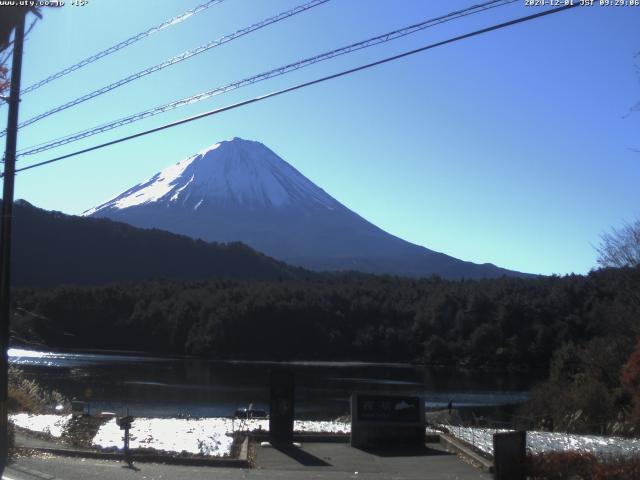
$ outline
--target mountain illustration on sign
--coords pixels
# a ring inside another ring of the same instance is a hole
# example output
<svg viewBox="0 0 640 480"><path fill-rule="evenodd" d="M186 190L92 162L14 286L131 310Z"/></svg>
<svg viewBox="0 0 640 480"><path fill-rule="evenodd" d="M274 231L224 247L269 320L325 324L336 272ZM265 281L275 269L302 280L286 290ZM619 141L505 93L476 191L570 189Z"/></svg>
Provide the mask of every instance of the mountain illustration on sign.
<svg viewBox="0 0 640 480"><path fill-rule="evenodd" d="M84 216L103 217L144 228L157 228L207 241L224 242L240 241L267 255L294 265L320 271L352 271L420 277L436 274L445 278L493 278L505 275L520 276L524 274L503 269L491 264L478 264L464 261L408 242L386 232L349 209L312 182L262 143L237 138L219 142L163 170L112 199L85 212Z"/></svg>
<svg viewBox="0 0 640 480"><path fill-rule="evenodd" d="M395 404L394 409L395 410L397 411L409 409L414 409L416 405L412 405L403 400Z"/></svg>

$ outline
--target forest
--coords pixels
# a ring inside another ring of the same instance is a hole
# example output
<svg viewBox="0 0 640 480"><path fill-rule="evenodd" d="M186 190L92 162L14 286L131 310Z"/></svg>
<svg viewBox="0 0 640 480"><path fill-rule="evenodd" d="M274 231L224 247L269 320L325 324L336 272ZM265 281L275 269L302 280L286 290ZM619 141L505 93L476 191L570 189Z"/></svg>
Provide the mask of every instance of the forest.
<svg viewBox="0 0 640 480"><path fill-rule="evenodd" d="M621 342L627 352L632 346L635 314L629 291L640 280L638 270L602 269L585 276L543 277L528 279L506 278L476 281L448 281L437 278L419 280L359 274L327 274L322 279L272 282L226 280L183 282L158 280L139 283L122 283L99 287L64 286L51 289L20 289L15 292L16 333L33 338L40 332L48 346L67 348L126 349L171 354L202 355L215 358L364 360L452 364L514 368L547 368L553 352L566 344L583 344L596 339Z"/></svg>
<svg viewBox="0 0 640 480"><path fill-rule="evenodd" d="M271 281L213 279L206 281L184 282L161 280L94 287L63 286L50 289L19 289L14 294L14 338L24 342L37 342L56 348L137 350L165 354L205 356L218 359L303 360L354 360L440 364L523 371L524 376L534 370L549 371L549 380L533 391L529 410L551 416L556 423L578 431L600 429L615 415L640 419L640 403L633 403L640 390L640 354L634 350L638 333L638 287L640 283L640 268L605 268L582 275L497 279L474 281L449 281L435 277L419 280L351 273L321 275L312 279ZM578 419L571 419L579 409Z"/></svg>

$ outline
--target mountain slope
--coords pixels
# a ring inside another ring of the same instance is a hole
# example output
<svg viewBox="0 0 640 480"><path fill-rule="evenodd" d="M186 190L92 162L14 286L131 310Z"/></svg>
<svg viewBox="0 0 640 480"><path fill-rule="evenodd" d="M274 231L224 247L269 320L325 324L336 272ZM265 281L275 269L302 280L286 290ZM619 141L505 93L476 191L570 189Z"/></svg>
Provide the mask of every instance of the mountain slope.
<svg viewBox="0 0 640 480"><path fill-rule="evenodd" d="M109 218L145 228L157 228L206 240L222 242L241 241L266 254L291 264L318 270L355 270L371 273L387 273L417 277L437 274L447 278L481 278L520 274L488 264L481 265L463 261L407 242L384 231L342 205L261 143L234 138L217 144L171 166L109 201L85 212L86 216Z"/></svg>
<svg viewBox="0 0 640 480"><path fill-rule="evenodd" d="M310 273L265 256L239 243L224 245L211 244L159 230L142 230L125 224L103 219L82 218L39 209L23 201L17 201L14 208L12 267L13 286L47 287L62 284L101 284L118 281L133 281L156 278L183 279L192 280L216 277L269 280L302 278Z"/></svg>

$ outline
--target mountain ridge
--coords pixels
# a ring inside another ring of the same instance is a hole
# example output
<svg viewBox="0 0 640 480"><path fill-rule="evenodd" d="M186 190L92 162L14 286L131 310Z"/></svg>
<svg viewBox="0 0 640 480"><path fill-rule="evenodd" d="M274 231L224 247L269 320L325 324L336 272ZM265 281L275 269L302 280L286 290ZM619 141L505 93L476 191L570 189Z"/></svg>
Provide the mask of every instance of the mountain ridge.
<svg viewBox="0 0 640 480"><path fill-rule="evenodd" d="M159 278L194 281L215 278L274 281L307 278L314 274L297 267L292 267L262 254L239 242L224 245L209 243L165 231L140 229L127 224L106 219L80 217L38 208L20 199L14 206L14 214L12 264L12 284L17 287L47 287L61 285L101 285L113 282L150 280Z"/></svg>
<svg viewBox="0 0 640 480"><path fill-rule="evenodd" d="M143 228L157 228L209 241L221 242L240 241L267 255L290 264L321 271L356 270L369 273L422 277L436 274L448 279L471 278L494 278L504 275L525 276L529 275L500 268L490 263L478 264L461 260L406 241L386 232L351 210L329 195L263 144L235 137L229 141L222 141L170 166L112 199L84 212L84 216L109 218Z"/></svg>

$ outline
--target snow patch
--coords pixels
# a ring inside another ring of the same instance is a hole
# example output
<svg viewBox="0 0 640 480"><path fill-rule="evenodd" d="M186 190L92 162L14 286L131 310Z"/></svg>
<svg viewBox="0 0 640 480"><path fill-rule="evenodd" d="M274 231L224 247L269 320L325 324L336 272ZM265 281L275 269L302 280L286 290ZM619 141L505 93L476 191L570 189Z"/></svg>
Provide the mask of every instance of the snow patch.
<svg viewBox="0 0 640 480"><path fill-rule="evenodd" d="M208 147L207 147L196 154L196 156L204 156L210 152L220 147L220 145L224 142L219 142L215 144Z"/></svg>
<svg viewBox="0 0 640 480"><path fill-rule="evenodd" d="M185 170L197 157L190 157L175 164L163 170L143 184L142 188L139 190L123 196L115 200L111 206L118 209L122 209L142 204L159 200L170 192ZM177 193L182 190L180 188Z"/></svg>
<svg viewBox="0 0 640 480"><path fill-rule="evenodd" d="M65 428L72 416L70 415L57 415L51 414L39 415L26 413L10 414L8 419L16 426L28 430L41 433L45 433L57 438L61 437Z"/></svg>
<svg viewBox="0 0 640 480"><path fill-rule="evenodd" d="M227 456L231 454L232 440L231 434L235 431L251 431L260 430L268 432L270 422L266 419L253 419L243 420L216 417L212 418L183 419L163 418L136 418L131 429L130 448L147 448L179 453L184 452L212 456ZM294 421L294 431L310 433L327 433L346 434L350 433L350 424L344 422L322 421ZM122 433L114 419L101 426L93 440L93 445L100 448L123 448Z"/></svg>
<svg viewBox="0 0 640 480"><path fill-rule="evenodd" d="M230 419L207 418L203 419L140 418L136 418L131 428L130 445L131 449L147 448L171 452L197 454L211 456L230 456L233 441L232 437L226 434L232 432ZM102 448L123 448L122 431L114 419L101 426L93 440L93 445Z"/></svg>
<svg viewBox="0 0 640 480"><path fill-rule="evenodd" d="M527 431L527 449L534 454L561 451L576 451L595 454L616 455L629 455L636 454L640 448L640 439L634 439L610 436L579 435L556 432ZM449 426L445 426L451 434L493 456L493 433L508 432L512 430Z"/></svg>
<svg viewBox="0 0 640 480"><path fill-rule="evenodd" d="M328 421L294 420L294 432L303 433L322 433L345 434L349 434L351 425L347 422ZM251 431L260 430L269 432L269 419L248 419L246 420L235 420L234 427L237 431Z"/></svg>
<svg viewBox="0 0 640 480"><path fill-rule="evenodd" d="M194 177L193 175L192 175L188 182L181 187L177 189L170 199L170 201L177 201L178 198L180 193L193 181Z"/></svg>

